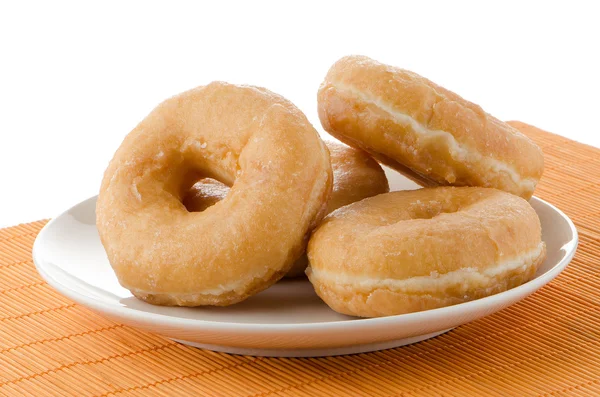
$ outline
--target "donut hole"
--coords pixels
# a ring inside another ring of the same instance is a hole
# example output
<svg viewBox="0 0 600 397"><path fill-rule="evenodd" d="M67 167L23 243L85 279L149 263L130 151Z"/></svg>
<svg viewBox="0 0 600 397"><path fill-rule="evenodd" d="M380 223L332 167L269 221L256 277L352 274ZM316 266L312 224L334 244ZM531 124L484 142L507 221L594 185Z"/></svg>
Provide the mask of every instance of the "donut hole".
<svg viewBox="0 0 600 397"><path fill-rule="evenodd" d="M224 147L212 148L212 151L208 151L209 146L197 140L186 141L181 150L184 159L181 164L182 178L175 183L179 185L178 189L179 199L188 212L200 212L204 211L218 202L225 199L238 174L239 165L237 159L239 155Z"/></svg>
<svg viewBox="0 0 600 397"><path fill-rule="evenodd" d="M224 200L228 193L229 193L230 187L223 183L213 178L202 178L189 187L183 195L182 202L188 212L200 212L204 211L218 202Z"/></svg>
<svg viewBox="0 0 600 397"><path fill-rule="evenodd" d="M453 213L459 211L459 206L454 203L446 203L438 201L425 201L417 200L410 204L407 209L410 219L432 219L442 214L447 213Z"/></svg>
<svg viewBox="0 0 600 397"><path fill-rule="evenodd" d="M450 189L434 199L428 200L424 200L416 199L409 204L406 209L409 219L433 219L440 215L463 211L472 205L476 203L479 198L481 198L481 193L477 194L464 194L464 190L456 190Z"/></svg>

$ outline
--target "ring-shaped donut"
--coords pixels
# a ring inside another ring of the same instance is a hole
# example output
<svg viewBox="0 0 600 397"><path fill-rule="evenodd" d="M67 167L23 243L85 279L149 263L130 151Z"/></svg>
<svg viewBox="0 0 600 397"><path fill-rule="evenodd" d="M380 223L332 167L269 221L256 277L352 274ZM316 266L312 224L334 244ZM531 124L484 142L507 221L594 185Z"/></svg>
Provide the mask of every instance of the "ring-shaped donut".
<svg viewBox="0 0 600 397"><path fill-rule="evenodd" d="M515 194L527 199L531 197L543 171L543 154L538 146L515 128L486 113L481 107L438 85L412 72L380 63L363 56L349 56L341 59L332 66L318 92L318 111L323 128L341 141L369 152L372 156L422 185L431 187L442 185L491 187Z"/></svg>
<svg viewBox="0 0 600 397"><path fill-rule="evenodd" d="M494 189L470 187L439 187L382 194L341 208L327 216L313 234L308 245L309 266L306 272L318 295L333 309L344 314L367 317L394 315L442 307L476 299L507 290L530 280L545 257L545 245L541 238L541 228L538 216L528 202L517 196Z"/></svg>
<svg viewBox="0 0 600 397"><path fill-rule="evenodd" d="M152 304L193 306L232 304L268 287L284 275L304 250L308 235L324 215L332 186L332 173L327 150L322 141L303 113L287 100L263 88L215 82L183 93L165 101L153 111L125 138L105 172L97 204L97 228L110 262L121 284L136 296ZM189 213L181 201L193 182L208 176L232 186L226 198L202 212Z"/></svg>

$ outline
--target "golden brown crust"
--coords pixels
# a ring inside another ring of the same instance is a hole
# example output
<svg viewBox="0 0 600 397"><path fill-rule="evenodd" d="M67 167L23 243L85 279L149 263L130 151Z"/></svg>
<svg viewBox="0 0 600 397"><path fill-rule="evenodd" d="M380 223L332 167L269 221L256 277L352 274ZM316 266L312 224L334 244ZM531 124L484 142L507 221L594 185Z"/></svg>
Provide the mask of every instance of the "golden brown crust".
<svg viewBox="0 0 600 397"><path fill-rule="evenodd" d="M474 186L492 187L530 198L543 172L543 158L540 148L516 129L486 113L478 106L412 72L379 63L366 57L350 56L342 59L332 66L319 90L318 97L319 116L324 129L342 141L367 151L383 162L426 186L439 185Z"/></svg>
<svg viewBox="0 0 600 397"><path fill-rule="evenodd" d="M545 257L545 246L541 240L541 228L539 219L531 206L521 198L495 189L438 187L413 191L394 192L369 198L342 208L328 215L313 234L308 247L309 267L306 272L320 297L337 312L366 317L399 314L435 308L475 299L506 290L529 280Z"/></svg>
<svg viewBox="0 0 600 397"><path fill-rule="evenodd" d="M203 302L202 305L223 306L231 305L242 301L248 297L264 290L266 285L272 285L282 278L285 273L283 270L272 274L270 279L258 279L253 281L247 289L243 296L235 291L230 291L219 294L153 294L137 292L133 294L138 298L148 303L164 306L198 306L198 302Z"/></svg>
<svg viewBox="0 0 600 397"><path fill-rule="evenodd" d="M271 285L286 273L305 248L306 236L325 214L326 204L332 189L332 174L327 149L304 115L289 101L263 88L233 85L217 82L182 93L160 104L125 138L105 172L97 204L97 227L110 262L121 284L135 295L152 303L168 305L223 305L237 302ZM202 212L189 213L181 202L191 183L203 177L210 177L233 186L226 198Z"/></svg>
<svg viewBox="0 0 600 397"><path fill-rule="evenodd" d="M333 191L330 199L327 205L327 214L339 208L365 198L384 193L389 192L389 186L385 173L379 164L370 156L364 151L331 141L324 141L329 150L333 173Z"/></svg>
<svg viewBox="0 0 600 397"><path fill-rule="evenodd" d="M365 152L331 141L326 141L325 144L329 151L333 175L333 189L330 200L328 202L326 212L329 213L345 205L379 194L389 192L388 182L384 172L380 165ZM183 201L188 211L195 212L202 211L219 201L225 198L229 189L226 185L211 179L203 179L192 186ZM292 277L303 275L307 265L306 255L302 255L294 264L285 276Z"/></svg>
<svg viewBox="0 0 600 397"><path fill-rule="evenodd" d="M343 314L365 317L377 317L409 313L439 308L466 302L499 293L518 286L532 279L538 267L543 261L543 255L536 262L525 268L523 272L511 274L490 283L490 288L474 289L468 292L468 297L450 294L433 295L429 294L412 294L397 290L385 288L375 289L369 292L357 291L354 287L346 285L337 285L324 282L314 277L310 278L317 293L333 310Z"/></svg>

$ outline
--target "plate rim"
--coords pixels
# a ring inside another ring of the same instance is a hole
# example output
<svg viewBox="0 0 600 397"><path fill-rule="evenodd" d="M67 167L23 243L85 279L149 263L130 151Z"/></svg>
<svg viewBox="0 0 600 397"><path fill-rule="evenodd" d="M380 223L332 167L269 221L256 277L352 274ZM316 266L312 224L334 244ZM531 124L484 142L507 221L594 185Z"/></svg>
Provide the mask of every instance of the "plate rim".
<svg viewBox="0 0 600 397"><path fill-rule="evenodd" d="M512 301L511 297L521 296L525 297L535 292L558 276L573 259L579 243L578 232L573 222L565 213L549 202L534 196L531 200L536 200L549 207L567 221L568 226L573 235L573 239L562 247L566 249L566 255L556 264L543 274L515 288L482 298L450 306L417 312L390 316L321 322L305 323L259 323L227 322L177 317L108 303L96 298L85 295L56 280L45 270L39 252L39 247L45 235L56 221L67 214L75 207L96 199L97 195L75 204L48 222L37 235L32 248L32 259L38 272L46 282L61 294L74 301L97 312L121 319L132 318L141 323L162 326L167 325L207 331L240 332L244 334L271 332L284 333L338 331L350 326L355 330L366 330L412 322L433 321L441 317L453 317L460 314L475 312L488 307L500 298L504 297L503 301Z"/></svg>

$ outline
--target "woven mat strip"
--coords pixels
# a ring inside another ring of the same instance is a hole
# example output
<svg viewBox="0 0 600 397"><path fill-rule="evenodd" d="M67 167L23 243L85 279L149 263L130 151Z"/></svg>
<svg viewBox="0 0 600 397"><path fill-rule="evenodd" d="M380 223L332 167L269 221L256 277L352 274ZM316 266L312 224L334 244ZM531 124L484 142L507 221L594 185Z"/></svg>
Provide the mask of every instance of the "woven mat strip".
<svg viewBox="0 0 600 397"><path fill-rule="evenodd" d="M496 314L458 328L434 339L396 349L350 356L323 358L258 358L223 354L191 348L105 319L57 294L38 276L31 259L32 244L44 221L0 229L0 395L145 396L149 395L266 396L337 396L342 395L405 396L460 395L527 396L600 395L600 151L515 121L516 126L543 147L547 169L536 194L559 207L574 220L580 232L580 247L573 262L561 276L531 297Z"/></svg>

